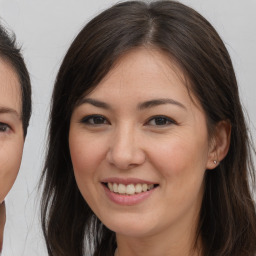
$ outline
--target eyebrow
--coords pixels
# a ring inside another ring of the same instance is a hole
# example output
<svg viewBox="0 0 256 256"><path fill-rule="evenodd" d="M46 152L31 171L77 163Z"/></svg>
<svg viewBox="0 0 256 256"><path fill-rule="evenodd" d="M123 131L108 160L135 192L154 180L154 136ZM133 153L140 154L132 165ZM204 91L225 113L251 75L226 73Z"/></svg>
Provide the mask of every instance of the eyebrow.
<svg viewBox="0 0 256 256"><path fill-rule="evenodd" d="M168 104L172 104L182 108L185 110L186 110L186 107L181 103L173 99L167 98L162 98L158 99L154 99L141 103L138 105L138 109L143 110L149 108L155 107L161 105Z"/></svg>
<svg viewBox="0 0 256 256"><path fill-rule="evenodd" d="M154 99L140 103L139 103L137 107L139 110L143 110L149 108L155 107L161 105L168 104L172 104L182 108L185 110L187 110L187 108L181 103L173 99L167 98L160 98L158 99ZM95 99L89 98L84 98L77 104L80 105L88 103L94 106L105 109L111 109L111 107L110 105L106 103Z"/></svg>
<svg viewBox="0 0 256 256"><path fill-rule="evenodd" d="M20 118L20 116L16 110L6 107L1 107L0 105L0 114L11 114L19 118Z"/></svg>
<svg viewBox="0 0 256 256"><path fill-rule="evenodd" d="M102 108L105 109L111 109L110 105L104 102L90 98L82 98L84 99L80 99L82 100L78 102L78 106L84 104L88 103L96 107Z"/></svg>

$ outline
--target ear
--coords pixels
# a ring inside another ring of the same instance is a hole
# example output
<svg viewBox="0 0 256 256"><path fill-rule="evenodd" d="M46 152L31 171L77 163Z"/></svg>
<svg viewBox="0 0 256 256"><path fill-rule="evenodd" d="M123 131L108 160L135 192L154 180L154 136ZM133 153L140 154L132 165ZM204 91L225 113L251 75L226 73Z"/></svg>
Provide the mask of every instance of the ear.
<svg viewBox="0 0 256 256"><path fill-rule="evenodd" d="M227 120L223 120L218 123L215 128L214 131L209 148L207 165L206 168L208 169L212 169L216 168L220 161L224 159L228 152L230 144L231 129L231 125L229 121Z"/></svg>

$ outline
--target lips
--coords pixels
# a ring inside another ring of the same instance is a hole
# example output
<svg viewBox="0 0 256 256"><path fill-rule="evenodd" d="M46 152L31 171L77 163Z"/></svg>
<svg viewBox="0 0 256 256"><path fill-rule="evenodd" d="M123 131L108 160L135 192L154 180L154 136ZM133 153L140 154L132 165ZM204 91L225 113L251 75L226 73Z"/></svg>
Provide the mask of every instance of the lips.
<svg viewBox="0 0 256 256"><path fill-rule="evenodd" d="M110 199L116 203L123 205L133 205L138 203L149 197L155 190L159 185L159 184L139 179L127 179L113 178L109 178L111 179L107 179L103 180L102 184L107 195Z"/></svg>
<svg viewBox="0 0 256 256"><path fill-rule="evenodd" d="M142 193L150 190L154 188L154 184L150 184L142 183L144 184L139 183L135 184L130 184L126 185L121 183L114 183L108 182L107 185L110 191L116 193L124 195L132 195Z"/></svg>

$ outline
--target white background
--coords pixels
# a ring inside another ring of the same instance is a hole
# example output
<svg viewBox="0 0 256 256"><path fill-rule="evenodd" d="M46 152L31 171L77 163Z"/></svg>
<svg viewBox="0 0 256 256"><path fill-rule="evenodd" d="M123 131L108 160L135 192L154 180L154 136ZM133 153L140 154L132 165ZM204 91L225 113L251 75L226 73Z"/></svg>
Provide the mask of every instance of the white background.
<svg viewBox="0 0 256 256"><path fill-rule="evenodd" d="M102 0L15 0L0 0L0 11L1 23L15 32L18 41L22 46L23 52L31 77L33 92L33 113L26 141L21 169L15 184L6 200L7 206L7 219L4 244L4 256L42 256L47 255L40 227L38 208L40 195L37 190L37 186L43 163L50 97L55 77L63 57L72 40L83 26L87 22L99 12L117 1L113 0L106 1ZM182 2L194 8L206 17L215 27L223 39L231 55L239 83L242 102L248 113L250 120L250 126L253 131L253 137L255 142L256 110L256 17L256 0L183 0Z"/></svg>

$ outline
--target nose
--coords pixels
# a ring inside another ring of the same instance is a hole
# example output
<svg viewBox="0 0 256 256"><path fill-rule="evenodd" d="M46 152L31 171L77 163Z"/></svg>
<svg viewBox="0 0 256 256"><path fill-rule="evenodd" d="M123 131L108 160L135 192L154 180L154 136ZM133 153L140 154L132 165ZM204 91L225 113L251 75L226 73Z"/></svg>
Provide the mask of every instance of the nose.
<svg viewBox="0 0 256 256"><path fill-rule="evenodd" d="M106 158L109 163L119 169L124 170L130 169L140 165L144 163L146 158L146 156L141 144L140 140L136 134L136 132L131 129L128 129L127 127L123 129L119 129L115 134L113 134L112 140L110 143Z"/></svg>

